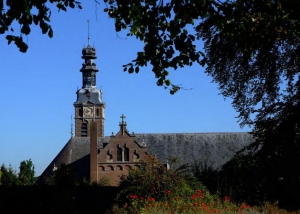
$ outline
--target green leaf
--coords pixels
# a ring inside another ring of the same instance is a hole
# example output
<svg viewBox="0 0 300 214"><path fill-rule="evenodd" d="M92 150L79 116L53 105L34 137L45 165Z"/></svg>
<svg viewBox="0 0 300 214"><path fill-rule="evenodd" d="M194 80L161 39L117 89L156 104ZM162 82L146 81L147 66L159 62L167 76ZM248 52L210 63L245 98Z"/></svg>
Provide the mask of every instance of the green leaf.
<svg viewBox="0 0 300 214"><path fill-rule="evenodd" d="M22 41L23 42L21 42L18 44L16 45L19 47L19 51L23 53L25 53L27 51L28 47L28 45Z"/></svg>
<svg viewBox="0 0 300 214"><path fill-rule="evenodd" d="M53 31L51 27L50 26L48 33L48 35L51 39L53 36Z"/></svg>
<svg viewBox="0 0 300 214"><path fill-rule="evenodd" d="M69 4L71 8L74 8L75 6L76 5L72 2L69 3L71 4Z"/></svg>
<svg viewBox="0 0 300 214"><path fill-rule="evenodd" d="M35 25L38 25L39 21L39 20L38 16L34 15L33 16L33 21Z"/></svg>
<svg viewBox="0 0 300 214"><path fill-rule="evenodd" d="M26 34L24 35L28 35L30 32L31 31L29 26L27 25L23 25L21 29L21 33Z"/></svg>
<svg viewBox="0 0 300 214"><path fill-rule="evenodd" d="M14 39L15 38L11 35L7 35L6 38L8 41L8 45L11 44L11 43Z"/></svg>
<svg viewBox="0 0 300 214"><path fill-rule="evenodd" d="M131 66L128 71L129 73L133 73L134 72L134 68Z"/></svg>
<svg viewBox="0 0 300 214"><path fill-rule="evenodd" d="M165 80L165 83L168 87L171 83L170 80Z"/></svg>

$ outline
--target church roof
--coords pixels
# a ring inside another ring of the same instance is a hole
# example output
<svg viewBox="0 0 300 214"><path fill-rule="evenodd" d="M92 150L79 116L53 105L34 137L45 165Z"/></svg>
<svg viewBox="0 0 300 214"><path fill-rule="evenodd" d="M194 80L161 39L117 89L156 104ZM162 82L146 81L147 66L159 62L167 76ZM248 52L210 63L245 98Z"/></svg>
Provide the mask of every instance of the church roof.
<svg viewBox="0 0 300 214"><path fill-rule="evenodd" d="M90 87L92 88L84 88L80 89L76 92L77 94L77 99L75 103L73 104L84 104L90 102L92 104L103 104L104 102L102 100L101 96L101 92L98 88L94 87ZM86 95L89 94L88 96Z"/></svg>
<svg viewBox="0 0 300 214"><path fill-rule="evenodd" d="M139 134L135 134L137 143L143 146L147 146L147 153L158 157L162 163L166 163L168 158L173 157L178 157L180 160L180 165L187 163L204 162L209 166L216 168L220 167L232 158L236 152L253 142L253 138L250 134L243 132L224 133L183 133ZM41 176L41 179L46 176L52 173L54 166L58 166L63 163L72 165L75 170L77 178L89 178L89 173L90 143L88 137L72 137L44 171ZM98 139L98 149L104 148L110 142L110 137L102 137Z"/></svg>
<svg viewBox="0 0 300 214"><path fill-rule="evenodd" d="M144 141L147 145L147 153L155 155L164 163L166 163L169 157L176 157L180 158L180 165L187 163L193 163L196 161L206 162L210 166L217 168L221 166L231 159L234 155L234 154L245 146L253 142L252 136L248 133L243 132L229 133L192 133L148 134L137 134L137 141L140 142Z"/></svg>

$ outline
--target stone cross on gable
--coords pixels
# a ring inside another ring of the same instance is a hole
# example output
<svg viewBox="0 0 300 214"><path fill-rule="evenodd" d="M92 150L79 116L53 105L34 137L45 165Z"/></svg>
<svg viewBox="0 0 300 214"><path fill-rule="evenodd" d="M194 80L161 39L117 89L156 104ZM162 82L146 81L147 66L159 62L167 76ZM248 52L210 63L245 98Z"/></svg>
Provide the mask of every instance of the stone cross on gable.
<svg viewBox="0 0 300 214"><path fill-rule="evenodd" d="M125 117L123 113L122 116L119 117L122 118L122 124L124 124L124 118L126 118L126 115Z"/></svg>

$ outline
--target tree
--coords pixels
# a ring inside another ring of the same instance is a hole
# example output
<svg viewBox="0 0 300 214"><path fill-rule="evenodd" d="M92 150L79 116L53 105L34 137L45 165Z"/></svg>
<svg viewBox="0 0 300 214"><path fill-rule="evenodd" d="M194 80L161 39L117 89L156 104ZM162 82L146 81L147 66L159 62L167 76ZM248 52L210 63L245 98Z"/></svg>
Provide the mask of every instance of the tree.
<svg viewBox="0 0 300 214"><path fill-rule="evenodd" d="M299 54L300 16L295 9L299 6L299 1L292 0L278 1L226 1L227 4L220 4L217 11L209 15L197 28L199 38L203 38L207 61L206 72L213 77L214 81L218 83L222 95L233 98L233 106L238 111L241 125L250 125L254 127L252 132L256 141L246 149L248 155L241 153L223 170L239 171L248 175L238 176L242 185L250 191L244 191L245 195L257 194L252 191L258 188L260 199L279 200L282 206L289 208L299 208L299 199L297 191L300 186L299 178L300 172L295 165L295 161L299 161L300 147L299 129L300 125L300 81L299 77L300 65ZM253 177L250 185L247 177ZM232 186L237 186L236 181ZM255 176L251 170L256 172Z"/></svg>
<svg viewBox="0 0 300 214"><path fill-rule="evenodd" d="M262 200L265 196L270 200L280 199L280 203L292 207L298 203L296 195L300 185L299 180L300 172L295 165L295 160L299 160L300 148L299 130L300 126L300 81L299 77L300 65L300 15L296 8L300 7L300 2L296 0L255 0L250 1L236 0L219 1L173 0L167 2L151 0L138 1L130 0L125 1L107 0L108 5L106 11L110 17L115 19L116 31L129 30L128 36L134 36L145 43L144 48L131 63L124 66L124 71L133 72L139 72L140 67L150 64L155 75L158 79L157 84L165 87L169 87L172 94L182 88L167 79L168 69L189 66L196 62L206 66L206 73L211 76L218 85L222 95L233 99L233 106L239 113L238 117L241 125L249 125L253 127L252 133L256 141L246 149L248 155L241 153L229 164L223 170L229 172L246 173L236 179L232 185L245 187L244 195L254 195L258 191ZM204 44L203 52L197 50L196 45L197 40L202 40ZM253 171L258 172L249 185L249 175L253 176ZM194 25L195 32L187 26ZM290 197L285 197L288 193L287 189L291 192ZM285 198L289 198L289 202L283 202Z"/></svg>
<svg viewBox="0 0 300 214"><path fill-rule="evenodd" d="M43 34L47 34L51 39L53 35L53 31L50 24L50 20L51 12L49 8L49 4L54 4L55 2L57 9L65 11L69 8L73 8L77 7L81 9L80 2L73 0L44 0L40 1L32 0L20 0L16 1L12 0L0 0L0 34L2 34L14 32L14 28L13 30L12 25L16 21L20 26L20 36L16 36L9 34L6 37L9 45L12 42L14 42L21 52L27 52L28 46L23 40L23 35L28 35L31 31L31 24L39 25L41 29ZM3 3L6 2L6 5Z"/></svg>
<svg viewBox="0 0 300 214"><path fill-rule="evenodd" d="M15 170L13 170L12 166L9 166L7 169L6 167L3 163L0 168L1 176L0 184L7 187L10 186L18 185L18 178L16 173Z"/></svg>
<svg viewBox="0 0 300 214"><path fill-rule="evenodd" d="M124 66L129 73L139 72L140 67L145 66L150 62L153 71L158 79L157 84L169 87L172 94L181 88L167 79L168 69L189 66L196 62L206 66L206 73L212 77L214 82L218 83L221 94L233 99L233 106L239 113L238 117L241 125L249 125L253 127L253 133L257 141L256 147L264 143L271 132L278 129L281 124L286 124L288 115L294 115L296 119L291 121L290 127L297 134L300 126L299 108L300 104L300 81L299 77L300 63L300 47L299 43L300 27L300 16L296 8L300 7L300 2L295 0L286 0L282 1L272 0L257 0L253 1L231 0L222 1L214 0L207 1L191 0L174 0L164 3L164 1L146 0L142 1L134 0L121 1L115 0L105 0L108 6L105 10L111 18L115 19L116 31L129 30L128 36L134 36L145 43L144 50L138 53L136 59ZM196 40L202 40L204 44L203 52L196 50ZM194 25L195 33L187 26Z"/></svg>
<svg viewBox="0 0 300 214"><path fill-rule="evenodd" d="M233 106L239 113L240 125L255 125L255 133L263 133L267 125L274 128L282 121L283 113L292 110L299 99L299 83L298 79L300 46L299 46L300 24L299 26L300 14L294 9L300 5L299 1L293 0L278 1L270 0L266 1L262 0L249 1L235 0L220 1L216 0L205 1L193 0L173 0L168 2L152 0L129 0L125 1L111 0L104 0L107 4L106 11L110 17L115 19L115 25L116 31L129 30L128 36L134 36L145 43L144 48L131 63L124 65L124 71L133 72L139 72L140 68L150 63L153 71L158 79L157 85L169 87L172 94L182 87L173 83L167 78L169 68L177 69L178 67L189 66L196 62L202 65L207 65L206 70L207 74L213 77L213 81L219 84L219 88L222 94L233 99ZM197 50L196 40L204 40L204 52ZM190 26L195 26L195 32ZM274 123L269 123L271 118Z"/></svg>
<svg viewBox="0 0 300 214"><path fill-rule="evenodd" d="M292 9L299 5L298 1L262 1L236 1L223 5L219 5L218 11L210 14L197 28L199 38L204 40L207 63L206 72L213 77L213 80L218 83L221 93L226 97L231 97L233 100L233 106L239 112L239 116L242 125L247 124L251 125L256 124L257 131L263 131L265 124L260 128L259 122L272 120L281 117L285 108L292 108L297 103L299 91L298 73L299 69L299 44L300 27L299 23L300 17L298 13ZM256 115L255 120L250 117L254 114ZM268 125L278 125L278 122Z"/></svg>
<svg viewBox="0 0 300 214"><path fill-rule="evenodd" d="M254 108L262 105L261 112L273 110L272 114L278 111L281 105L280 101L288 98L292 99L295 89L298 66L298 41L300 32L299 25L299 14L294 10L299 4L297 0L274 1L265 1L261 0L255 1L227 0L222 2L217 0L206 1L192 0L187 1L179 0L173 0L164 4L164 1L148 0L141 1L137 0L120 1L116 0L105 0L108 5L105 10L111 18L114 18L116 31L129 30L128 36L134 36L145 43L143 51L137 53L137 58L125 66L124 70L130 73L139 72L140 68L150 63L153 71L158 79L157 84L167 87L171 86L170 93L174 93L181 87L172 83L167 78L169 68L177 69L178 67L189 66L196 62L207 66L206 72L213 77L214 81L219 84L219 88L224 96L233 98L233 105L240 114L241 124L252 124L250 114L260 114L260 110ZM204 52L198 51L196 47L196 40L204 40ZM287 88L284 94L281 85L282 79L286 77ZM196 32L192 30L188 25L195 26ZM271 106L273 102L279 100L276 104Z"/></svg>
<svg viewBox="0 0 300 214"><path fill-rule="evenodd" d="M34 166L31 160L31 159L23 161L22 161L19 168L20 170L19 175L18 179L19 178L20 185L33 185L35 182L34 174L35 176Z"/></svg>

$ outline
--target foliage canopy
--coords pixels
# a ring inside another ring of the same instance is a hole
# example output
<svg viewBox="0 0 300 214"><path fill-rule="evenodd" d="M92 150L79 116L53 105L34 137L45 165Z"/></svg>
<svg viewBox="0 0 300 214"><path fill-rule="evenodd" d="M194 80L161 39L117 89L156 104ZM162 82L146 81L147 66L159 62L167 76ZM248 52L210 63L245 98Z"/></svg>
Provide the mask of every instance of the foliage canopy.
<svg viewBox="0 0 300 214"><path fill-rule="evenodd" d="M19 174L17 174L15 170L14 170L10 164L7 168L4 164L1 165L0 170L0 185L6 186L6 187L10 186L23 185L29 186L27 185L34 185L36 180L37 179L33 176L35 175L34 166L31 160L32 159L27 160L21 161L19 169L20 169Z"/></svg>
<svg viewBox="0 0 300 214"><path fill-rule="evenodd" d="M35 175L34 166L31 159L20 162L20 165L19 170L20 168L19 175L19 180L21 185L31 185L35 184Z"/></svg>
<svg viewBox="0 0 300 214"><path fill-rule="evenodd" d="M300 28L299 24L300 16L296 9L299 5L298 1L292 0L279 1L263 0L250 1L232 0L221 1L215 0L206 1L192 0L173 0L168 2L152 0L129 0L125 1L111 0L105 0L108 6L105 10L111 18L114 18L116 31L129 30L128 36L134 36L145 43L143 51L137 53L137 58L123 68L130 73L139 72L140 68L150 63L157 79L157 85L169 87L172 94L181 88L167 79L169 68L177 69L179 67L189 66L196 62L206 66L206 73L213 77L213 81L219 84L219 88L222 94L233 99L233 106L240 114L241 125L258 123L258 121L279 117L286 106L293 106L298 99L299 84L298 80L299 62L299 42ZM198 40L205 42L203 52L197 50ZM253 114L257 115L256 120L251 119Z"/></svg>
<svg viewBox="0 0 300 214"><path fill-rule="evenodd" d="M51 27L50 22L51 11L48 4L55 4L58 9L65 11L69 8L74 8L76 7L81 8L80 2L73 0L23 0L19 1L9 0L0 0L0 34L10 33L6 37L9 45L12 42L14 42L21 52L26 52L29 46L23 40L23 35L28 35L31 31L31 24L39 25L44 35L46 32L51 39L53 36L53 31ZM12 26L15 22L19 23L20 29L20 36L16 36L11 34L15 30Z"/></svg>
<svg viewBox="0 0 300 214"><path fill-rule="evenodd" d="M0 180L0 185L6 186L6 187L10 186L14 186L19 184L18 178L16 173L13 169L11 165L8 167L6 167L3 163L0 168L1 175Z"/></svg>

